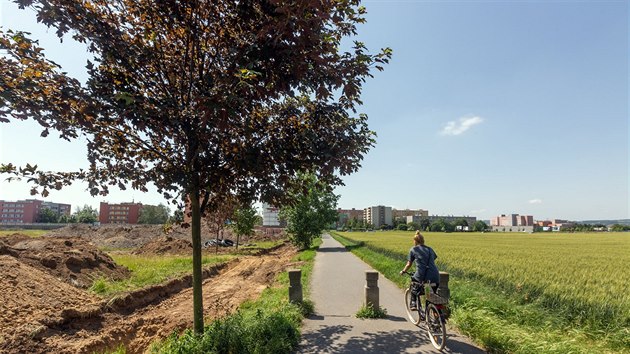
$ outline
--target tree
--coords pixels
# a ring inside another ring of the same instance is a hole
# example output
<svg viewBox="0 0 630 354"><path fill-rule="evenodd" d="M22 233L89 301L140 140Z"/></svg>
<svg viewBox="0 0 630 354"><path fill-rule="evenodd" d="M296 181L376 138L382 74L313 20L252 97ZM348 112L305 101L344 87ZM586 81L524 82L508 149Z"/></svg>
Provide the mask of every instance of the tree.
<svg viewBox="0 0 630 354"><path fill-rule="evenodd" d="M296 187L288 191L291 196L291 200L295 200L296 202L282 207L278 216L287 222L286 232L290 235L291 242L300 248L305 249L311 246L313 238L318 237L321 233L326 228L337 219L337 212L336 208L337 204L338 196L332 193L331 186L320 180L313 174L301 174L299 177L301 181L300 187Z"/></svg>
<svg viewBox="0 0 630 354"><path fill-rule="evenodd" d="M176 209L173 213L173 215L169 217L169 222L172 224L179 224L183 222L184 220L184 211L181 209Z"/></svg>
<svg viewBox="0 0 630 354"><path fill-rule="evenodd" d="M59 222L60 215L56 212L49 208L45 207L40 209L37 219L39 223L55 223Z"/></svg>
<svg viewBox="0 0 630 354"><path fill-rule="evenodd" d="M95 208L88 205L84 205L83 208L78 207L76 212L73 215L78 223L86 223L90 224L94 223L98 221L98 214Z"/></svg>
<svg viewBox="0 0 630 354"><path fill-rule="evenodd" d="M399 223L396 228L397 230L406 231L408 230L408 225L404 223Z"/></svg>
<svg viewBox="0 0 630 354"><path fill-rule="evenodd" d="M407 230L412 231L416 231L421 229L421 225L415 222L411 222L407 224Z"/></svg>
<svg viewBox="0 0 630 354"><path fill-rule="evenodd" d="M19 167L9 163L0 165L0 172L34 183L30 193L46 195L78 180L86 181L91 195L107 195L111 185L145 191L151 182L168 201L181 204L190 201L193 254L193 298L194 332L203 332L203 309L201 287L201 217L220 208L227 198L235 197L244 202L257 199L280 206L289 197L283 192L295 186L297 171L314 171L320 181L333 185L341 185L341 177L356 171L364 154L374 145L374 133L367 127L367 117L356 112L363 82L392 57L390 48L371 55L363 43L355 41L348 52L340 51L342 39L357 34L356 25L364 22L365 10L357 0L339 1L300 1L294 2L206 0L174 1L104 1L78 2L55 0L15 0L22 7L29 6L37 12L39 21L55 29L59 37L71 32L73 39L85 43L94 60L87 63L88 81L84 84L62 72L59 66L45 57L43 49L24 32L0 31L0 88L0 122L33 119L43 127L41 134L45 138L54 129L62 139L71 140L81 136L87 141L88 168L77 171L41 171L34 163Z"/></svg>
<svg viewBox="0 0 630 354"><path fill-rule="evenodd" d="M473 231L478 232L484 231L489 228L488 227L486 223L480 220L477 220L473 225Z"/></svg>
<svg viewBox="0 0 630 354"><path fill-rule="evenodd" d="M249 236L253 235L254 231L254 227L257 221L258 217L257 210L250 205L242 206L235 211L233 218L232 228L237 236L236 243L236 248L238 251L239 242L241 236Z"/></svg>
<svg viewBox="0 0 630 354"><path fill-rule="evenodd" d="M420 220L420 230L426 231L430 229L431 223L429 219L428 218L424 218Z"/></svg>
<svg viewBox="0 0 630 354"><path fill-rule="evenodd" d="M157 206L149 205L143 205L140 211L138 222L140 224L165 224L169 220L170 212L169 208L161 203Z"/></svg>

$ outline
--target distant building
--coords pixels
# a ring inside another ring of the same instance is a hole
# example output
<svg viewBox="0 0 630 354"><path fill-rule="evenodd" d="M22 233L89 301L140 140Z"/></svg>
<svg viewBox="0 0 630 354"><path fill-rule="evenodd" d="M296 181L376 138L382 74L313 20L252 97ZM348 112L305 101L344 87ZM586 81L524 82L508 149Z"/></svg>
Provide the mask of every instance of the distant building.
<svg viewBox="0 0 630 354"><path fill-rule="evenodd" d="M263 226L281 227L281 223L278 217L279 212L279 208L276 207L266 203L262 203L263 211Z"/></svg>
<svg viewBox="0 0 630 354"><path fill-rule="evenodd" d="M354 209L356 208L348 209L344 209L338 208L337 210L338 214L337 227L342 227L346 225L350 220L354 219L359 220L363 220L364 214L364 209Z"/></svg>
<svg viewBox="0 0 630 354"><path fill-rule="evenodd" d="M11 224L36 223L38 222L39 214L42 209L47 208L61 214L70 215L71 204L66 204L42 201L35 199L25 199L27 200L10 201L0 200L0 223Z"/></svg>
<svg viewBox="0 0 630 354"><path fill-rule="evenodd" d="M428 217L428 210L418 209L416 210L412 209L393 209L392 211L392 215L393 219L403 218L405 219L410 216L421 216Z"/></svg>
<svg viewBox="0 0 630 354"><path fill-rule="evenodd" d="M99 220L101 224L137 224L138 222L140 210L142 208L142 204L133 202L129 203L111 204L104 202L100 202Z"/></svg>
<svg viewBox="0 0 630 354"><path fill-rule="evenodd" d="M374 228L379 228L383 225L392 225L392 208L384 206L373 206L364 209L364 220L369 224L373 225Z"/></svg>
<svg viewBox="0 0 630 354"><path fill-rule="evenodd" d="M534 226L534 221L533 216L529 215L510 214L508 215L502 214L502 215L495 217L490 220L490 226L500 226L504 227L521 226Z"/></svg>

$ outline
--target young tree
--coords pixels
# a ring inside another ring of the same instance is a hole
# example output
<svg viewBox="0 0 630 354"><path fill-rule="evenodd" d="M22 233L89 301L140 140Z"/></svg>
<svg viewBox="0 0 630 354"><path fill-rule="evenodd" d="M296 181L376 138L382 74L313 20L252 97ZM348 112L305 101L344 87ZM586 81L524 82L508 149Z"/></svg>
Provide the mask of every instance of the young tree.
<svg viewBox="0 0 630 354"><path fill-rule="evenodd" d="M82 208L78 207L76 212L73 215L78 223L86 223L91 224L98 221L98 213L96 209L88 205L84 205Z"/></svg>
<svg viewBox="0 0 630 354"><path fill-rule="evenodd" d="M288 191L295 203L282 207L278 216L287 222L286 232L289 233L291 241L297 246L303 249L310 247L313 239L321 234L321 232L335 222L338 214L336 209L338 196L332 193L331 187L324 182L319 180L314 174L300 174L301 186Z"/></svg>
<svg viewBox="0 0 630 354"><path fill-rule="evenodd" d="M254 227L257 221L258 217L257 210L250 205L242 206L235 211L232 222L232 228L235 233L237 237L236 242L236 248L238 251L239 242L241 236L249 236L253 235L254 231Z"/></svg>
<svg viewBox="0 0 630 354"><path fill-rule="evenodd" d="M160 203L158 206L148 205L143 205L140 211L138 222L140 224L165 224L169 220L170 212L169 208L163 204Z"/></svg>
<svg viewBox="0 0 630 354"><path fill-rule="evenodd" d="M41 208L37 217L37 222L42 223L56 223L58 222L60 217L59 213L56 212L49 208L45 207Z"/></svg>
<svg viewBox="0 0 630 354"><path fill-rule="evenodd" d="M480 220L477 220L473 225L473 231L478 232L485 231L488 227L486 223Z"/></svg>
<svg viewBox="0 0 630 354"><path fill-rule="evenodd" d="M60 70L59 66L45 57L43 49L24 32L0 31L0 88L0 122L33 119L43 127L42 137L55 130L62 139L71 140L81 136L86 139L89 168L77 171L42 171L32 164L21 167L8 163L0 164L0 172L35 183L30 193L46 195L78 180L87 181L91 195L106 195L111 185L124 189L128 186L144 192L151 183L167 199L181 204L190 199L193 252L193 295L194 331L199 334L203 329L203 312L201 288L201 215L216 210L233 195L242 201L263 200L279 206L286 197L283 192L295 184L296 171L318 171L318 179L331 185L341 184L341 176L357 171L363 156L374 143L374 134L367 128L367 116L356 113L363 82L390 59L391 49L370 55L363 43L356 41L348 52L340 51L342 39L356 34L356 25L364 22L365 9L359 6L359 0L337 1L239 1L217 0L163 1L109 1L15 0L20 6L34 9L42 23L55 29L60 38L69 32L76 41L85 43L94 60L87 63L88 80L85 85Z"/></svg>

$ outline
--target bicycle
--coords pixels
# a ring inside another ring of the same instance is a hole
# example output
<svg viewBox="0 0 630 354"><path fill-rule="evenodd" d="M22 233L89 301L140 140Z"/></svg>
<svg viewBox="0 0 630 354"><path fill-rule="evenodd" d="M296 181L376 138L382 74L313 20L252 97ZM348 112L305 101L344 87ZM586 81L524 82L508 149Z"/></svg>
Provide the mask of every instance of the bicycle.
<svg viewBox="0 0 630 354"><path fill-rule="evenodd" d="M441 351L445 348L447 335L446 330L446 315L448 300L441 297L433 292L432 288L436 284L428 282L418 283L412 277L410 286L405 291L405 306L409 320L415 325L419 327L424 322L430 341L435 348ZM416 299L417 310L410 309L411 291L411 287L413 283L419 284L425 288L425 305L423 309L422 305L421 296ZM403 272L411 277L414 275L408 272Z"/></svg>

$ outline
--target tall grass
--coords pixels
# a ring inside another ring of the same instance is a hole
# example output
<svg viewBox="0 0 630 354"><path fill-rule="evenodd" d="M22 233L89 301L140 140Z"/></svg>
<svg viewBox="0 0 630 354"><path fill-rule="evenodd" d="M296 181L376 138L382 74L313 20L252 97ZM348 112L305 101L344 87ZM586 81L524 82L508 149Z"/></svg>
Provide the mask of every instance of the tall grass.
<svg viewBox="0 0 630 354"><path fill-rule="evenodd" d="M426 242L435 249L438 255L438 267L451 273L451 289L454 311L453 321L465 332L470 334L487 347L498 352L547 352L551 353L630 352L630 293L626 289L628 282L627 264L630 264L630 234L511 234L507 233L461 234L425 233ZM351 250L401 286L406 282L397 275L411 246L412 234L407 232L378 232L374 233L340 233L342 242L348 245Z"/></svg>

